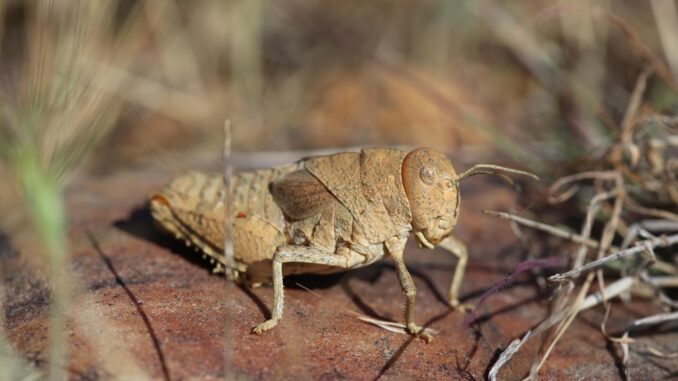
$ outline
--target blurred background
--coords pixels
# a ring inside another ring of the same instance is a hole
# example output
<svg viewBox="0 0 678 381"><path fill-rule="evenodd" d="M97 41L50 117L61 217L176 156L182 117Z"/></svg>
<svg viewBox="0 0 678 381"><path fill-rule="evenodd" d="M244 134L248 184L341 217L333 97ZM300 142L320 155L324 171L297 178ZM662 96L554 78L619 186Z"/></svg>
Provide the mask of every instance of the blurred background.
<svg viewBox="0 0 678 381"><path fill-rule="evenodd" d="M573 1L409 0L394 1L230 0L87 0L33 1L6 0L0 2L0 225L6 236L38 235L50 268L60 268L68 256L67 219L61 196L74 178L95 178L148 164L174 171L189 170L195 156L220 161L224 120L232 119L234 152L291 151L377 145L430 146L443 150L462 163L489 162L506 163L538 173L549 180L574 168L598 169L615 160L641 163L650 177L663 179L659 186L644 181L645 198L676 208L676 127L678 123L678 14L675 1ZM633 98L640 78L644 78L640 101ZM635 101L638 113L626 112Z"/></svg>
<svg viewBox="0 0 678 381"><path fill-rule="evenodd" d="M176 172L189 169L197 156L219 163L225 118L233 121L233 151L248 152L329 149L373 145L432 146L450 154L461 167L478 162L504 162L545 175L559 175L582 165L594 165L618 143L638 142L619 151L622 158L644 157L648 168L675 183L674 165L664 168L675 152L676 139L670 140L677 123L678 19L674 0L583 2L517 1L513 2L428 0L424 1L182 1L2 1L0 98L2 102L0 135L3 178L0 191L4 205L14 208L23 188L29 192L42 185L28 185L32 168L50 173L57 189L78 174L96 176L148 163ZM638 113L625 117L639 77L645 78ZM252 155L249 166L263 166L271 164ZM659 197L665 201L677 201L676 189Z"/></svg>
<svg viewBox="0 0 678 381"><path fill-rule="evenodd" d="M675 73L678 69L675 2L668 1L613 1L589 2L401 1L122 1L65 1L4 1L2 8L2 98L6 121L2 136L10 146L29 124L35 130L44 161L65 160L69 169L85 163L81 152L58 155L59 147L78 146L77 151L96 151L87 163L92 174L151 160L162 161L171 166L182 166L170 156L172 152L220 151L223 120L232 119L235 151L286 150L373 145L435 146L451 153L467 152L491 159L494 153L537 171L547 162L561 162L608 148L615 140L637 76L648 68L655 71L648 84L647 105L657 114L672 115L677 109Z"/></svg>

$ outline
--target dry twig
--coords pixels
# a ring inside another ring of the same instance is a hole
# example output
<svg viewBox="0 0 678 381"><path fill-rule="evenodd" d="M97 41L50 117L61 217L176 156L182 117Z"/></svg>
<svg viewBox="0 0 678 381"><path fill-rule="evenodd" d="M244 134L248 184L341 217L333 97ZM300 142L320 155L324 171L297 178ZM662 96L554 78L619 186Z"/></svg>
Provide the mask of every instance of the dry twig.
<svg viewBox="0 0 678 381"><path fill-rule="evenodd" d="M668 237L660 237L640 242L634 247L624 250L616 252L610 255L588 263L582 266L577 267L565 273L554 275L548 278L550 281L557 282L575 278L580 274L597 268L609 262L634 255L648 250L648 245L653 248L660 247L667 247L678 243L678 235L673 235Z"/></svg>

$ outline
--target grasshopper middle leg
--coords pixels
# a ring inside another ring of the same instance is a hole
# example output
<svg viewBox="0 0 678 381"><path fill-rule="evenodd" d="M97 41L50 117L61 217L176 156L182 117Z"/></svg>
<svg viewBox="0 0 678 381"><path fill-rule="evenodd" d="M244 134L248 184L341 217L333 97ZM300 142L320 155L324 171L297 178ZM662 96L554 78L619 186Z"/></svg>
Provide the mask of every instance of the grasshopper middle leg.
<svg viewBox="0 0 678 381"><path fill-rule="evenodd" d="M461 287L468 259L468 254L466 246L462 242L451 236L446 237L439 245L446 250L458 258L458 260L448 294L448 303L451 308L462 310L472 309L474 306L467 304L461 304L458 299L459 291Z"/></svg>
<svg viewBox="0 0 678 381"><path fill-rule="evenodd" d="M271 318L255 326L252 331L257 334L259 334L276 326L282 315L284 306L283 283L283 276L282 267L284 263L300 263L319 264L344 268L350 268L363 261L365 257L353 252L348 252L347 256L333 253L314 248L303 246L285 245L279 247L273 257L272 264L272 271L274 295L272 314Z"/></svg>

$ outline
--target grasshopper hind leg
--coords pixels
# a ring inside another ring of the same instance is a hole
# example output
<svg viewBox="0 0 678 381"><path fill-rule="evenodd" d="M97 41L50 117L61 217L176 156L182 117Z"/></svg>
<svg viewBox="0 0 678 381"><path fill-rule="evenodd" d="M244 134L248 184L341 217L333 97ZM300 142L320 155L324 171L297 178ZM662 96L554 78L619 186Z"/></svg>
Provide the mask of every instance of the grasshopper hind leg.
<svg viewBox="0 0 678 381"><path fill-rule="evenodd" d="M284 306L283 275L283 263L302 263L331 266L348 269L363 261L364 257L356 253L351 252L349 256L338 255L331 252L304 246L285 245L278 247L273 257L272 264L272 272L274 297L271 318L255 326L252 330L253 333L260 334L275 327L282 316Z"/></svg>

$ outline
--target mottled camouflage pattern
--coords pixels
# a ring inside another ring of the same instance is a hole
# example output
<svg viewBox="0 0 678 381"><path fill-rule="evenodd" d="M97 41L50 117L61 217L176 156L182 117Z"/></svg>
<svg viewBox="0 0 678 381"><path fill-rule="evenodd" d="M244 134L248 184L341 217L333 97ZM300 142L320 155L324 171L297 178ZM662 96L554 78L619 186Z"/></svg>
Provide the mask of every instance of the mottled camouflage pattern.
<svg viewBox="0 0 678 381"><path fill-rule="evenodd" d="M232 202L234 255L243 278L255 283L270 281L270 262L277 247L284 244L311 246L342 255L348 250L359 253L365 259L358 267L372 263L384 255L383 244L389 237L409 234L411 215L402 182L401 169L405 152L395 149L366 148L359 153L346 153L310 158L297 163L269 169L240 173L232 179L230 198ZM153 216L160 226L211 258L217 271L222 271L224 226L223 181L221 176L192 172L178 177L151 198L150 207ZM290 263L285 266L285 274L308 272L325 273L341 271L345 269L320 265Z"/></svg>

